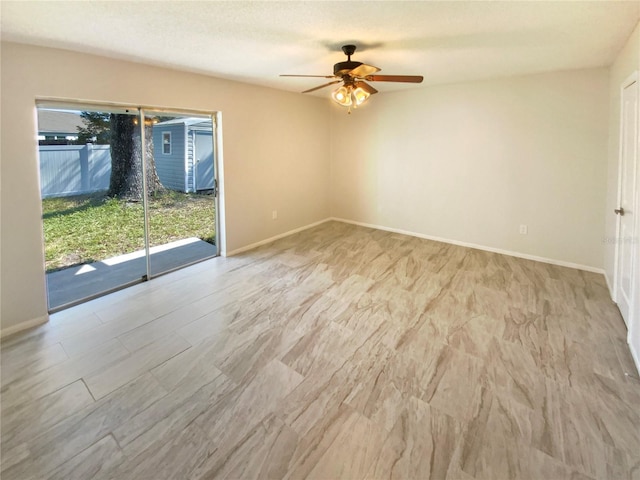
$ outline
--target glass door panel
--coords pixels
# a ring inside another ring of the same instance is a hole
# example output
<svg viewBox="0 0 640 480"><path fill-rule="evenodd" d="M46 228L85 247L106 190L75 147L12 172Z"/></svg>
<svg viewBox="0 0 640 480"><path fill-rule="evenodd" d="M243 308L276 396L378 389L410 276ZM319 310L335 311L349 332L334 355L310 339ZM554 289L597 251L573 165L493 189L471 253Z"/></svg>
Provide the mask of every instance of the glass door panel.
<svg viewBox="0 0 640 480"><path fill-rule="evenodd" d="M214 125L210 116L144 110L145 128L145 151L147 155L148 233L150 251L149 270L152 277L217 255L215 235Z"/></svg>
<svg viewBox="0 0 640 480"><path fill-rule="evenodd" d="M39 105L38 113L39 156L48 303L51 312L143 280L147 274L144 227L143 190L141 184L142 157L138 109L120 110L57 108Z"/></svg>

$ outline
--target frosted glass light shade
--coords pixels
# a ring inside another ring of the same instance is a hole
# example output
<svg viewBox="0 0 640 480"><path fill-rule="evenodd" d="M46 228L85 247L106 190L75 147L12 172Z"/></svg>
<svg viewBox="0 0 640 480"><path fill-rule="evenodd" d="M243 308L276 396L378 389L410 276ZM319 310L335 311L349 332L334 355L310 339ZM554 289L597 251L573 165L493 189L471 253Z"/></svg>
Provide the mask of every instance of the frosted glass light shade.
<svg viewBox="0 0 640 480"><path fill-rule="evenodd" d="M350 106L352 103L351 89L346 86L341 86L332 93L332 97L335 102L343 106Z"/></svg>
<svg viewBox="0 0 640 480"><path fill-rule="evenodd" d="M369 98L370 94L370 93L360 87L356 87L358 88L354 89L351 95L352 97L352 101L355 106L358 106L362 104Z"/></svg>

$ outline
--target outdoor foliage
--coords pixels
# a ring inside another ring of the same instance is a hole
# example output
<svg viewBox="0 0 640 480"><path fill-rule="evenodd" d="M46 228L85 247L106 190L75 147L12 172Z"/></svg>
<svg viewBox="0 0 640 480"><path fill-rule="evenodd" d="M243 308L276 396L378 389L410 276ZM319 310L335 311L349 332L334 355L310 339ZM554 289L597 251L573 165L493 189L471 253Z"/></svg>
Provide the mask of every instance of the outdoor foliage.
<svg viewBox="0 0 640 480"><path fill-rule="evenodd" d="M75 142L80 145L83 145L87 143L93 143L101 145L109 145L111 135L110 116L108 113L96 112L89 112L85 111L80 114L84 121L86 127L78 127L78 140Z"/></svg>
<svg viewBox="0 0 640 480"><path fill-rule="evenodd" d="M43 200L43 216L46 268L48 272L74 265L93 262L144 249L143 206L141 202L128 202L98 194ZM215 229L213 200L210 196L170 191L150 198L149 208L150 244L155 246L190 237L196 237L214 244Z"/></svg>

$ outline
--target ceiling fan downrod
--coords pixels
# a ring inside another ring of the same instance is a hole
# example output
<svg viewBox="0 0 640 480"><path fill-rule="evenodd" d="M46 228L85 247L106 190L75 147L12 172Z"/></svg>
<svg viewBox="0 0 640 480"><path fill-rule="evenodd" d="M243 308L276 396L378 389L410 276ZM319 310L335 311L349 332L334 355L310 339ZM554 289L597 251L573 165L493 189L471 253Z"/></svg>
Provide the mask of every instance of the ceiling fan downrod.
<svg viewBox="0 0 640 480"><path fill-rule="evenodd" d="M357 47L354 45L345 45L341 47L343 49L342 50L348 58L348 61L351 61L351 54L352 56L355 52Z"/></svg>

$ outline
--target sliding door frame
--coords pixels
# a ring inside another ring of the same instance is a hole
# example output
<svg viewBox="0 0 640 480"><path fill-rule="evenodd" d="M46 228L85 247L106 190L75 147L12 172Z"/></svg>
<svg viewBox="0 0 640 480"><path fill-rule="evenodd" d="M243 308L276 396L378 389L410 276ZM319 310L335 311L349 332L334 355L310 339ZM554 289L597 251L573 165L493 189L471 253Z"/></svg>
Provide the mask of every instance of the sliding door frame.
<svg viewBox="0 0 640 480"><path fill-rule="evenodd" d="M107 102L79 101L64 98L46 97L37 97L35 104L35 109L62 109L80 111L103 111L108 113L137 114L139 125L144 125L146 112L158 114L186 116L191 115L210 120L212 124L213 160L214 188L214 221L216 254L210 258L225 255L223 244L223 233L221 229L225 223L221 219L221 206L224 202L221 193L222 177L220 170L222 155L222 149L221 112L191 109L171 108L143 105L120 104ZM147 155L145 145L146 139L145 128L141 128L140 132L142 167L144 225L144 239L146 274L139 280L130 281L119 286L54 308L47 308L50 313L70 307L161 276L200 262L208 258L198 260L153 274L151 272L150 256L149 203L147 192ZM49 301L47 292L47 306Z"/></svg>

